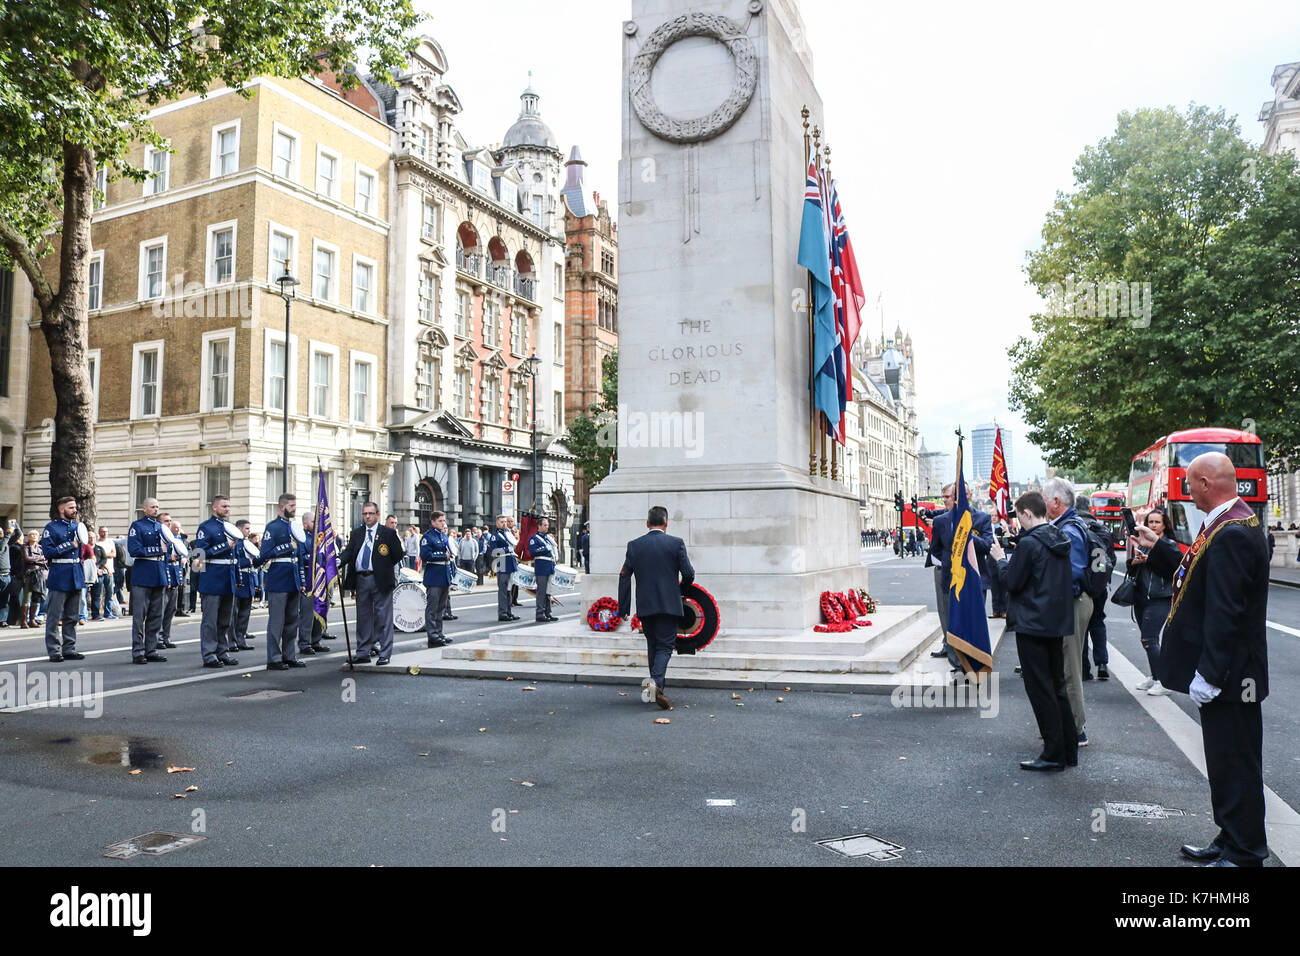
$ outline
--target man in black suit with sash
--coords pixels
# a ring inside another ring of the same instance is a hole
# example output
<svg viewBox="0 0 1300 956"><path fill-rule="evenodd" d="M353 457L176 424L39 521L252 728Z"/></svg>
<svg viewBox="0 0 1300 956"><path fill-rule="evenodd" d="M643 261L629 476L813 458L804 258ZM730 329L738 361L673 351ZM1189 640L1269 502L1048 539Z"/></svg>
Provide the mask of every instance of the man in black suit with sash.
<svg viewBox="0 0 1300 956"><path fill-rule="evenodd" d="M358 639L353 663L368 663L372 651L377 652L376 665L386 665L390 661L393 645L393 592L396 585L396 569L401 566L405 553L397 532L389 527L380 525L377 504L367 501L362 506L363 525L354 529L340 559L345 587L355 593Z"/></svg>
<svg viewBox="0 0 1300 956"><path fill-rule="evenodd" d="M650 674L642 683L642 702L653 702L663 709L671 709L671 704L663 693L666 683L666 668L673 652L680 619L684 612L680 588L693 582L695 575L683 540L666 534L667 509L656 505L649 510L646 534L629 542L619 579L619 613L623 618L631 615L632 578L636 577L636 606L646 640Z"/></svg>
<svg viewBox="0 0 1300 956"><path fill-rule="evenodd" d="M1135 542L1156 574L1174 574L1171 610L1161 635L1160 681L1171 690L1188 693L1198 705L1214 818L1221 831L1207 847L1182 846L1182 854L1190 859L1211 861L1212 866L1260 866L1268 856L1262 765L1262 718L1260 705L1268 692L1266 625L1269 580L1267 543L1254 511L1237 496L1236 471L1227 455L1211 451L1195 458L1186 470L1186 483L1196 507L1207 516L1196 539L1184 556L1173 542L1140 525Z"/></svg>

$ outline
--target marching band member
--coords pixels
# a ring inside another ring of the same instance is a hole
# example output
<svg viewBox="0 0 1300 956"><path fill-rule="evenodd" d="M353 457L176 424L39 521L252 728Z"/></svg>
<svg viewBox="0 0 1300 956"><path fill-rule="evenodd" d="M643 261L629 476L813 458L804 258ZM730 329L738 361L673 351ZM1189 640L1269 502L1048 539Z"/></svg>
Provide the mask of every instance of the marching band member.
<svg viewBox="0 0 1300 956"><path fill-rule="evenodd" d="M549 581L555 570L555 561L558 549L556 543L549 537L549 518L541 517L538 522L537 531L530 539L528 547L533 559L535 576L537 584L535 622L556 621L550 610Z"/></svg>
<svg viewBox="0 0 1300 956"><path fill-rule="evenodd" d="M77 507L75 498L66 495L56 502L58 517L46 525L40 543L41 551L49 561L48 594L45 628L45 642L50 661L81 660L85 656L75 651L80 595L85 586L84 570L81 557L81 547L89 542L89 532L76 518ZM62 622L61 643L58 626Z"/></svg>
<svg viewBox="0 0 1300 956"><path fill-rule="evenodd" d="M267 669L280 671L307 666L297 658L297 629L301 598L304 587L298 547L306 542L307 537L300 521L295 518L296 496L285 492L278 499L279 515L266 526L259 554L260 562L267 566L265 588L270 604L267 638Z"/></svg>
<svg viewBox="0 0 1300 956"><path fill-rule="evenodd" d="M131 560L132 663L165 662L166 658L158 653L168 578L166 540L162 535L162 526L159 520L159 505L155 498L147 498L143 505L144 516L131 524L127 538L127 553Z"/></svg>
<svg viewBox="0 0 1300 956"><path fill-rule="evenodd" d="M248 639L248 629L253 599L253 582L255 566L259 558L258 548L248 539L249 520L243 519L235 523L242 536L234 550L236 565L236 583L234 595L234 607L231 619L230 636L226 644L241 650L254 650L253 646Z"/></svg>
<svg viewBox="0 0 1300 956"><path fill-rule="evenodd" d="M176 648L176 644L169 639L173 620L180 607L186 570L181 558L188 556L188 552L184 543L178 536L180 525L172 521L169 514L160 511L160 533L164 540L164 552L163 567L166 584L162 617L158 643L159 648Z"/></svg>
<svg viewBox="0 0 1300 956"><path fill-rule="evenodd" d="M444 614L450 611L449 587L452 581L454 567L450 543L446 533L447 521L444 512L436 511L432 515L431 528L421 537L419 553L423 564L423 580L426 590L425 628L428 648L440 647L452 643L451 639L444 636L443 629Z"/></svg>
<svg viewBox="0 0 1300 956"><path fill-rule="evenodd" d="M317 625L315 609L313 553L316 545L315 530L315 515L309 511L303 518L303 525L307 539L300 547L299 553L303 578L306 588L301 599L298 627L298 648L300 656L328 653L330 649L323 641L322 636L316 632Z"/></svg>
<svg viewBox="0 0 1300 956"><path fill-rule="evenodd" d="M229 643L237 576L234 548L244 535L228 519L230 505L226 496L218 495L211 500L211 517L200 525L196 533L195 547L202 557L202 569L199 575L198 587L201 603L201 644L202 664L206 669L238 665L238 660L232 656L233 645Z"/></svg>
<svg viewBox="0 0 1300 956"><path fill-rule="evenodd" d="M514 543L507 529L507 516L499 515L496 522L496 530L488 537L487 552L489 562L496 575L498 594L498 621L520 620L511 610L510 577L517 568L517 561L514 551Z"/></svg>

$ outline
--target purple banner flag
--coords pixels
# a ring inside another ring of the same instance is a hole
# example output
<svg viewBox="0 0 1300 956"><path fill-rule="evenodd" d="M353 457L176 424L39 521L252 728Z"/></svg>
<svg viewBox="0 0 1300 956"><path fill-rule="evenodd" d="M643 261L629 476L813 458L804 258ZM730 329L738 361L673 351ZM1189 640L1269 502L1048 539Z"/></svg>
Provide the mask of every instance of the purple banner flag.
<svg viewBox="0 0 1300 956"><path fill-rule="evenodd" d="M312 587L314 615L325 629L328 614L330 586L339 575L338 565L337 542L330 513L325 481L325 474L321 471L318 485L312 569L313 574Z"/></svg>

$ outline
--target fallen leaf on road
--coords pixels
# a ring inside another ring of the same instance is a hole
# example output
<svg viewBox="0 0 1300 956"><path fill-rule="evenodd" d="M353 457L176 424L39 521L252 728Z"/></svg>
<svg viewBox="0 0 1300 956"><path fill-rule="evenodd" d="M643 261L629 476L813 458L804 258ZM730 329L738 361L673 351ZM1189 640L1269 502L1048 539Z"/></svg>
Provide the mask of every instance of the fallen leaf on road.
<svg viewBox="0 0 1300 956"><path fill-rule="evenodd" d="M741 707L745 706L743 702L737 702L736 705L737 707Z"/></svg>
<svg viewBox="0 0 1300 956"><path fill-rule="evenodd" d="M251 678L251 673L245 673L240 676L243 678Z"/></svg>
<svg viewBox="0 0 1300 956"><path fill-rule="evenodd" d="M860 713L853 713L855 714L851 714L851 718L858 718L862 716L862 714Z"/></svg>
<svg viewBox="0 0 1300 956"><path fill-rule="evenodd" d="M183 792L178 794L172 794L172 797L178 799L186 799L186 796Z"/></svg>
<svg viewBox="0 0 1300 956"><path fill-rule="evenodd" d="M230 761L226 763L226 766L231 766L233 765L233 761Z"/></svg>
<svg viewBox="0 0 1300 956"><path fill-rule="evenodd" d="M418 753L417 756L423 757L427 757L430 755L427 751L422 753Z"/></svg>
<svg viewBox="0 0 1300 956"><path fill-rule="evenodd" d="M143 771L139 769L134 769L129 771L129 775L140 775Z"/></svg>
<svg viewBox="0 0 1300 956"><path fill-rule="evenodd" d="M367 749L365 746L361 745L354 745L352 749L357 750L363 750Z"/></svg>
<svg viewBox="0 0 1300 956"><path fill-rule="evenodd" d="M483 733L481 732L486 732L487 728L486 727L482 727L478 729L478 732Z"/></svg>
<svg viewBox="0 0 1300 956"><path fill-rule="evenodd" d="M523 691L535 691L538 689L534 686L527 686L523 688Z"/></svg>
<svg viewBox="0 0 1300 956"><path fill-rule="evenodd" d="M628 696L628 692L618 692L618 696Z"/></svg>
<svg viewBox="0 0 1300 956"><path fill-rule="evenodd" d="M669 718L659 717L660 718L655 718L653 722L656 724L661 724L665 725L671 722Z"/></svg>
<svg viewBox="0 0 1300 956"><path fill-rule="evenodd" d="M748 689L748 693L753 693L754 691L754 687L753 689L752 687Z"/></svg>
<svg viewBox="0 0 1300 956"><path fill-rule="evenodd" d="M520 812L516 809L513 809L508 811L509 814L517 814Z"/></svg>
<svg viewBox="0 0 1300 956"><path fill-rule="evenodd" d="M166 773L191 772L196 768L190 767L182 767L173 765L169 765L167 769Z"/></svg>
<svg viewBox="0 0 1300 956"><path fill-rule="evenodd" d="M507 681L513 681L515 677L509 676L504 679Z"/></svg>
<svg viewBox="0 0 1300 956"><path fill-rule="evenodd" d="M785 687L784 686L783 691L788 692L792 691L790 687Z"/></svg>
<svg viewBox="0 0 1300 956"><path fill-rule="evenodd" d="M413 665L408 668L408 674L412 676L418 676L420 672L420 669L418 665Z"/></svg>
<svg viewBox="0 0 1300 956"><path fill-rule="evenodd" d="M521 785L525 787L529 787L530 788L535 786L535 783L528 781L521 781Z"/></svg>
<svg viewBox="0 0 1300 956"><path fill-rule="evenodd" d="M899 757L899 760L905 761L908 758L904 757Z"/></svg>
<svg viewBox="0 0 1300 956"><path fill-rule="evenodd" d="M775 702L784 702L784 698L782 697L777 697Z"/></svg>
<svg viewBox="0 0 1300 956"><path fill-rule="evenodd" d="M195 792L199 790L198 786L191 786L187 787L185 792Z"/></svg>
<svg viewBox="0 0 1300 956"><path fill-rule="evenodd" d="M734 693L731 695L731 699L736 700L740 700L741 698L739 694Z"/></svg>

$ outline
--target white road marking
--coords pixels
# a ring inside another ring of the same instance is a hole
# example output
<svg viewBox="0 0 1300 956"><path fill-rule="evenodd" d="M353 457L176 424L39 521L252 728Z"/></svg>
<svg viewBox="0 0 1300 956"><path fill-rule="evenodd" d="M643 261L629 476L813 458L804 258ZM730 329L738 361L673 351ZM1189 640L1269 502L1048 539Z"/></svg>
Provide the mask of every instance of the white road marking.
<svg viewBox="0 0 1300 956"><path fill-rule="evenodd" d="M1300 637L1300 630L1271 621L1267 621L1267 626L1291 635L1293 636Z"/></svg>
<svg viewBox="0 0 1300 956"><path fill-rule="evenodd" d="M56 707L73 707L91 700L172 687L187 684L236 676L246 673L265 670L265 664L259 663L251 667L237 666L216 672L199 674L146 684L128 686L105 691L97 695L89 694L51 700L0 710L4 714L14 714L32 710ZM494 624L455 633L455 638L500 629L505 622L498 622ZM324 655L316 654L313 660L346 659L347 651L341 650ZM425 637L421 637L394 642L394 649L427 641ZM559 615L560 620L579 617L577 613L569 615ZM521 622L518 627L526 626ZM106 651L90 653L108 653Z"/></svg>
<svg viewBox="0 0 1300 956"><path fill-rule="evenodd" d="M1136 690L1136 685L1146 677L1111 644L1110 649L1110 670L1202 775L1208 779L1200 726L1169 698L1162 696L1152 697L1145 692ZM1266 831L1269 849L1288 867L1300 865L1300 814L1269 787L1265 785Z"/></svg>

